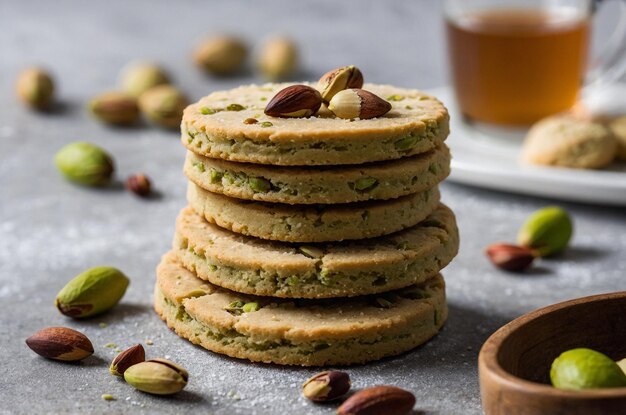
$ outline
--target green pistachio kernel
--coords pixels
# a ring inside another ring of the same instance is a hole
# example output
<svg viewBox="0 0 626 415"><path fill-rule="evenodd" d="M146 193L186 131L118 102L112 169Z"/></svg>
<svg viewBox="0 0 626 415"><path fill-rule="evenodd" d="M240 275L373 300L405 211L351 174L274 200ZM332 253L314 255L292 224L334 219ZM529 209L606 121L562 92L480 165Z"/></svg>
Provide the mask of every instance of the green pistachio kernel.
<svg viewBox="0 0 626 415"><path fill-rule="evenodd" d="M430 164L428 170L433 174L437 174L438 172L438 167L437 165L433 163L434 164Z"/></svg>
<svg viewBox="0 0 626 415"><path fill-rule="evenodd" d="M395 94L387 97L387 101L401 101L405 99L405 97L401 95L397 94Z"/></svg>
<svg viewBox="0 0 626 415"><path fill-rule="evenodd" d="M193 162L193 167L197 169L197 170L201 172L205 172L205 165L201 162L195 162L194 164Z"/></svg>
<svg viewBox="0 0 626 415"><path fill-rule="evenodd" d="M269 180L259 177L251 177L249 180L249 184L253 191L260 193L265 193L271 190L272 185L271 184Z"/></svg>
<svg viewBox="0 0 626 415"><path fill-rule="evenodd" d="M223 173L218 171L214 169L211 169L210 174L210 179L211 183L215 183L220 182L223 176Z"/></svg>
<svg viewBox="0 0 626 415"><path fill-rule="evenodd" d="M87 317L105 312L117 304L123 296L129 284L129 280L122 272L115 268L102 266L89 269L68 282L65 286L58 294L56 298L55 303L60 312L70 317L79 318Z"/></svg>
<svg viewBox="0 0 626 415"><path fill-rule="evenodd" d="M365 191L373 189L378 183L378 179L371 177L365 177L363 178L357 179L355 183L354 184L355 189L359 191Z"/></svg>
<svg viewBox="0 0 626 415"><path fill-rule="evenodd" d="M226 108L227 111L241 111L245 109L245 107L239 104L233 103L235 104L229 104Z"/></svg>
<svg viewBox="0 0 626 415"><path fill-rule="evenodd" d="M206 107L201 107L200 110L201 114L206 115L211 115L216 113L217 112L215 109Z"/></svg>
<svg viewBox="0 0 626 415"><path fill-rule="evenodd" d="M413 147L417 144L418 138L415 136L408 136L406 137L396 141L394 144L395 148L400 151L407 150Z"/></svg>
<svg viewBox="0 0 626 415"><path fill-rule="evenodd" d="M247 302L249 303L245 303L242 307L242 311L245 313L253 312L257 311L261 308L257 302Z"/></svg>
<svg viewBox="0 0 626 415"><path fill-rule="evenodd" d="M291 276L285 279L285 283L289 286L294 286L298 284L300 282L298 277L295 276Z"/></svg>
<svg viewBox="0 0 626 415"><path fill-rule="evenodd" d="M85 142L74 142L63 147L55 156L55 164L64 177L76 183L89 186L100 186L108 184L114 171L114 167L112 157L103 149L93 144Z"/></svg>
<svg viewBox="0 0 626 415"><path fill-rule="evenodd" d="M410 110L414 109L413 108L411 105L407 105L406 104L405 109Z"/></svg>
<svg viewBox="0 0 626 415"><path fill-rule="evenodd" d="M273 126L273 123L272 123L268 121L264 121L266 122L261 122L260 125L261 127L265 127L264 128Z"/></svg>
<svg viewBox="0 0 626 415"><path fill-rule="evenodd" d="M242 310L245 303L242 301L237 301L231 302L228 306L224 307L224 310L234 315L238 315L242 314L243 310Z"/></svg>
<svg viewBox="0 0 626 415"><path fill-rule="evenodd" d="M298 246L298 251L309 258L316 259L322 258L324 254L323 250L320 249L316 247L310 246L300 246L299 248Z"/></svg>

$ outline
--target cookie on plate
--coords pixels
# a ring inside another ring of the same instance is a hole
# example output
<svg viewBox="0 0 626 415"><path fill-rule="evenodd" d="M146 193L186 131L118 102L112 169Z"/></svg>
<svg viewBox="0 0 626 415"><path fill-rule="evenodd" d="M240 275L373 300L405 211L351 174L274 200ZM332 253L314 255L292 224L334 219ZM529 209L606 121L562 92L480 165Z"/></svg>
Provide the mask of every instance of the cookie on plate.
<svg viewBox="0 0 626 415"><path fill-rule="evenodd" d="M184 267L196 273L198 277L219 286L239 292L257 295L294 298L318 298L347 297L384 292L422 282L435 275L449 263L457 253L459 242L455 218L451 210L441 203L430 216L415 226L393 234L371 239L306 245L263 240L234 233L207 222L190 207L183 209L177 219L173 250Z"/></svg>
<svg viewBox="0 0 626 415"><path fill-rule="evenodd" d="M449 115L443 104L433 97L416 90L404 89L386 85L365 84L363 88L391 102L393 108L385 116L364 120L349 120L337 118L325 106L314 116L307 118L281 118L265 116L264 110L269 100L290 83L244 86L226 91L215 92L186 108L181 126L181 139L184 146L196 154L228 160L261 164L286 165L329 165L354 164L395 159L432 150L446 139L449 131Z"/></svg>
<svg viewBox="0 0 626 415"><path fill-rule="evenodd" d="M567 115L558 115L543 119L534 125L530 130L524 142L522 154L523 161L533 164L590 169L603 167L611 163L615 156L617 148L616 140L609 128L601 124Z"/></svg>
<svg viewBox="0 0 626 415"><path fill-rule="evenodd" d="M289 242L320 242L350 240L370 238L389 234L415 225L432 213L438 205L440 196L437 186L425 191L386 201L371 201L345 204L323 205L290 205L252 201L232 198L204 190L193 183L189 183L187 197L190 206L200 215L210 222L237 233L265 239Z"/></svg>
<svg viewBox="0 0 626 415"><path fill-rule="evenodd" d="M188 178L200 187L215 193L220 193L231 197L268 202L294 204L326 204L389 199L423 191L435 186L446 178L450 171L450 153L448 148L444 145L423 154L392 161L365 164L353 166L317 167L292 167L270 166L240 163L208 158L188 152L184 167L184 171Z"/></svg>
<svg viewBox="0 0 626 415"><path fill-rule="evenodd" d="M178 263L175 255L167 253L158 267L154 301L155 310L178 335L214 352L258 362L305 366L346 365L363 363L402 353L424 343L440 330L447 317L444 280L439 274L420 284L375 296L330 300L285 300L240 294L220 288L197 278Z"/></svg>

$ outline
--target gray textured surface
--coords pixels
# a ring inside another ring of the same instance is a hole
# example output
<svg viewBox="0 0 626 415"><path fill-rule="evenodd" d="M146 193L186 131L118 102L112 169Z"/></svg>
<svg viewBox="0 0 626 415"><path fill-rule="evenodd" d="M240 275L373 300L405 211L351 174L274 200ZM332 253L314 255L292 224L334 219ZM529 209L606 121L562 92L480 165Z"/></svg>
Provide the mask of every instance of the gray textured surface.
<svg viewBox="0 0 626 415"><path fill-rule="evenodd" d="M118 70L128 61L143 57L161 61L170 69L179 85L195 99L215 89L252 81L251 76L221 81L201 76L189 62L190 49L202 35L221 30L237 32L255 41L272 32L291 33L302 45L307 78L313 78L333 67L348 63L359 65L370 81L425 88L445 83L440 17L434 1L383 1L262 2L227 1L218 2L114 1L91 3L76 1L37 2L0 0L0 271L0 349L3 353L3 375L0 384L0 413L183 413L191 410L219 414L332 413L334 406L312 406L299 395L300 383L316 370L268 366L225 358L195 347L171 333L150 309L155 265L171 243L175 216L184 203L185 181L181 172L184 152L175 134L151 128L109 129L95 123L84 111L84 102L97 92L114 87ZM403 356L349 370L356 388L377 384L393 384L409 389L417 396L416 409L442 414L481 413L475 360L480 346L489 334L505 322L531 309L576 296L625 289L626 213L619 209L566 205L576 220L576 233L572 249L561 259L542 262L532 273L522 276L505 275L491 267L481 252L490 242L513 239L517 228L529 212L550 202L445 184L442 198L456 211L462 235L461 254L446 271L451 314L443 333L425 346ZM110 150L117 160L118 178L140 171L152 176L160 197L141 201L118 186L108 190L90 190L70 185L60 178L51 161L56 149L73 140L90 140ZM121 305L115 311L93 320L77 322L62 317L52 306L53 297L66 281L84 269L101 263L120 267L133 281ZM155 344L146 348L150 357L165 356L183 364L192 373L188 389L170 399L141 394L108 374L107 367L115 352L103 346L111 341L123 347L150 339ZM97 353L80 364L62 364L40 358L26 348L23 340L39 328L61 324L83 330L93 341ZM43 63L55 73L63 106L55 114L36 115L15 104L12 88L18 69L33 63ZM118 400L106 403L99 396L111 392Z"/></svg>

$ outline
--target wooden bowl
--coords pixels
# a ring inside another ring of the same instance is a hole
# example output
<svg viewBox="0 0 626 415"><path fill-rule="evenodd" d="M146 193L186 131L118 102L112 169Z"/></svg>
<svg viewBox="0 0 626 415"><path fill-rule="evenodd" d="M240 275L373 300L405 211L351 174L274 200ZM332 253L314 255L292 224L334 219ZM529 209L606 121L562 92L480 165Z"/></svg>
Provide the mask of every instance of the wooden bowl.
<svg viewBox="0 0 626 415"><path fill-rule="evenodd" d="M587 347L604 353L616 360L626 357L626 292L598 295L572 300L550 306L531 312L516 319L498 330L484 343L479 355L479 372L481 395L484 412L488 415L547 414L585 414L626 414L626 387L576 391L560 390L550 386L549 371L553 360L564 351L574 348Z"/></svg>

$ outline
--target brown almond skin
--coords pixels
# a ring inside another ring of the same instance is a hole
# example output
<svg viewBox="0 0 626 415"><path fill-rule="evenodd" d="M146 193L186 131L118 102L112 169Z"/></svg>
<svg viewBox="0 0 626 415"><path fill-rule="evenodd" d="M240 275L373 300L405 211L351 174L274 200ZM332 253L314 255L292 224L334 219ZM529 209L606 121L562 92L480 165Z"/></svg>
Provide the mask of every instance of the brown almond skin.
<svg viewBox="0 0 626 415"><path fill-rule="evenodd" d="M351 385L351 381L348 373L340 371L323 371L308 379L303 385L303 395L307 398L315 402L325 402L337 399L346 394L350 389Z"/></svg>
<svg viewBox="0 0 626 415"><path fill-rule="evenodd" d="M115 357L111 364L109 369L111 374L118 376L123 377L124 372L130 367L134 365L145 361L145 350L141 344L137 344L123 351Z"/></svg>
<svg viewBox="0 0 626 415"><path fill-rule="evenodd" d="M486 250L486 254L494 265L504 270L512 272L520 272L528 268L532 263L535 257L535 256L532 250L526 247L503 243L489 245Z"/></svg>
<svg viewBox="0 0 626 415"><path fill-rule="evenodd" d="M315 89L306 85L292 85L278 92L270 101L265 108L264 113L269 116L286 118L295 117L307 117L316 113L319 109L322 103L322 99L320 93Z"/></svg>
<svg viewBox="0 0 626 415"><path fill-rule="evenodd" d="M144 197L148 196L151 191L151 182L147 176L143 174L136 174L128 177L125 184L127 189L139 196Z"/></svg>
<svg viewBox="0 0 626 415"><path fill-rule="evenodd" d="M85 335L75 330L64 327L50 327L41 330L26 339L26 343L33 351L42 356L51 359L65 361L76 361L81 360L93 354L94 350L91 342Z"/></svg>
<svg viewBox="0 0 626 415"><path fill-rule="evenodd" d="M404 415L409 413L414 407L416 400L413 394L403 389L391 386L375 386L358 391L347 399L337 410L337 415Z"/></svg>
<svg viewBox="0 0 626 415"><path fill-rule="evenodd" d="M368 119L382 116L391 110L392 106L389 102L368 91L361 89L353 89L361 99L361 109L359 117L361 119Z"/></svg>

